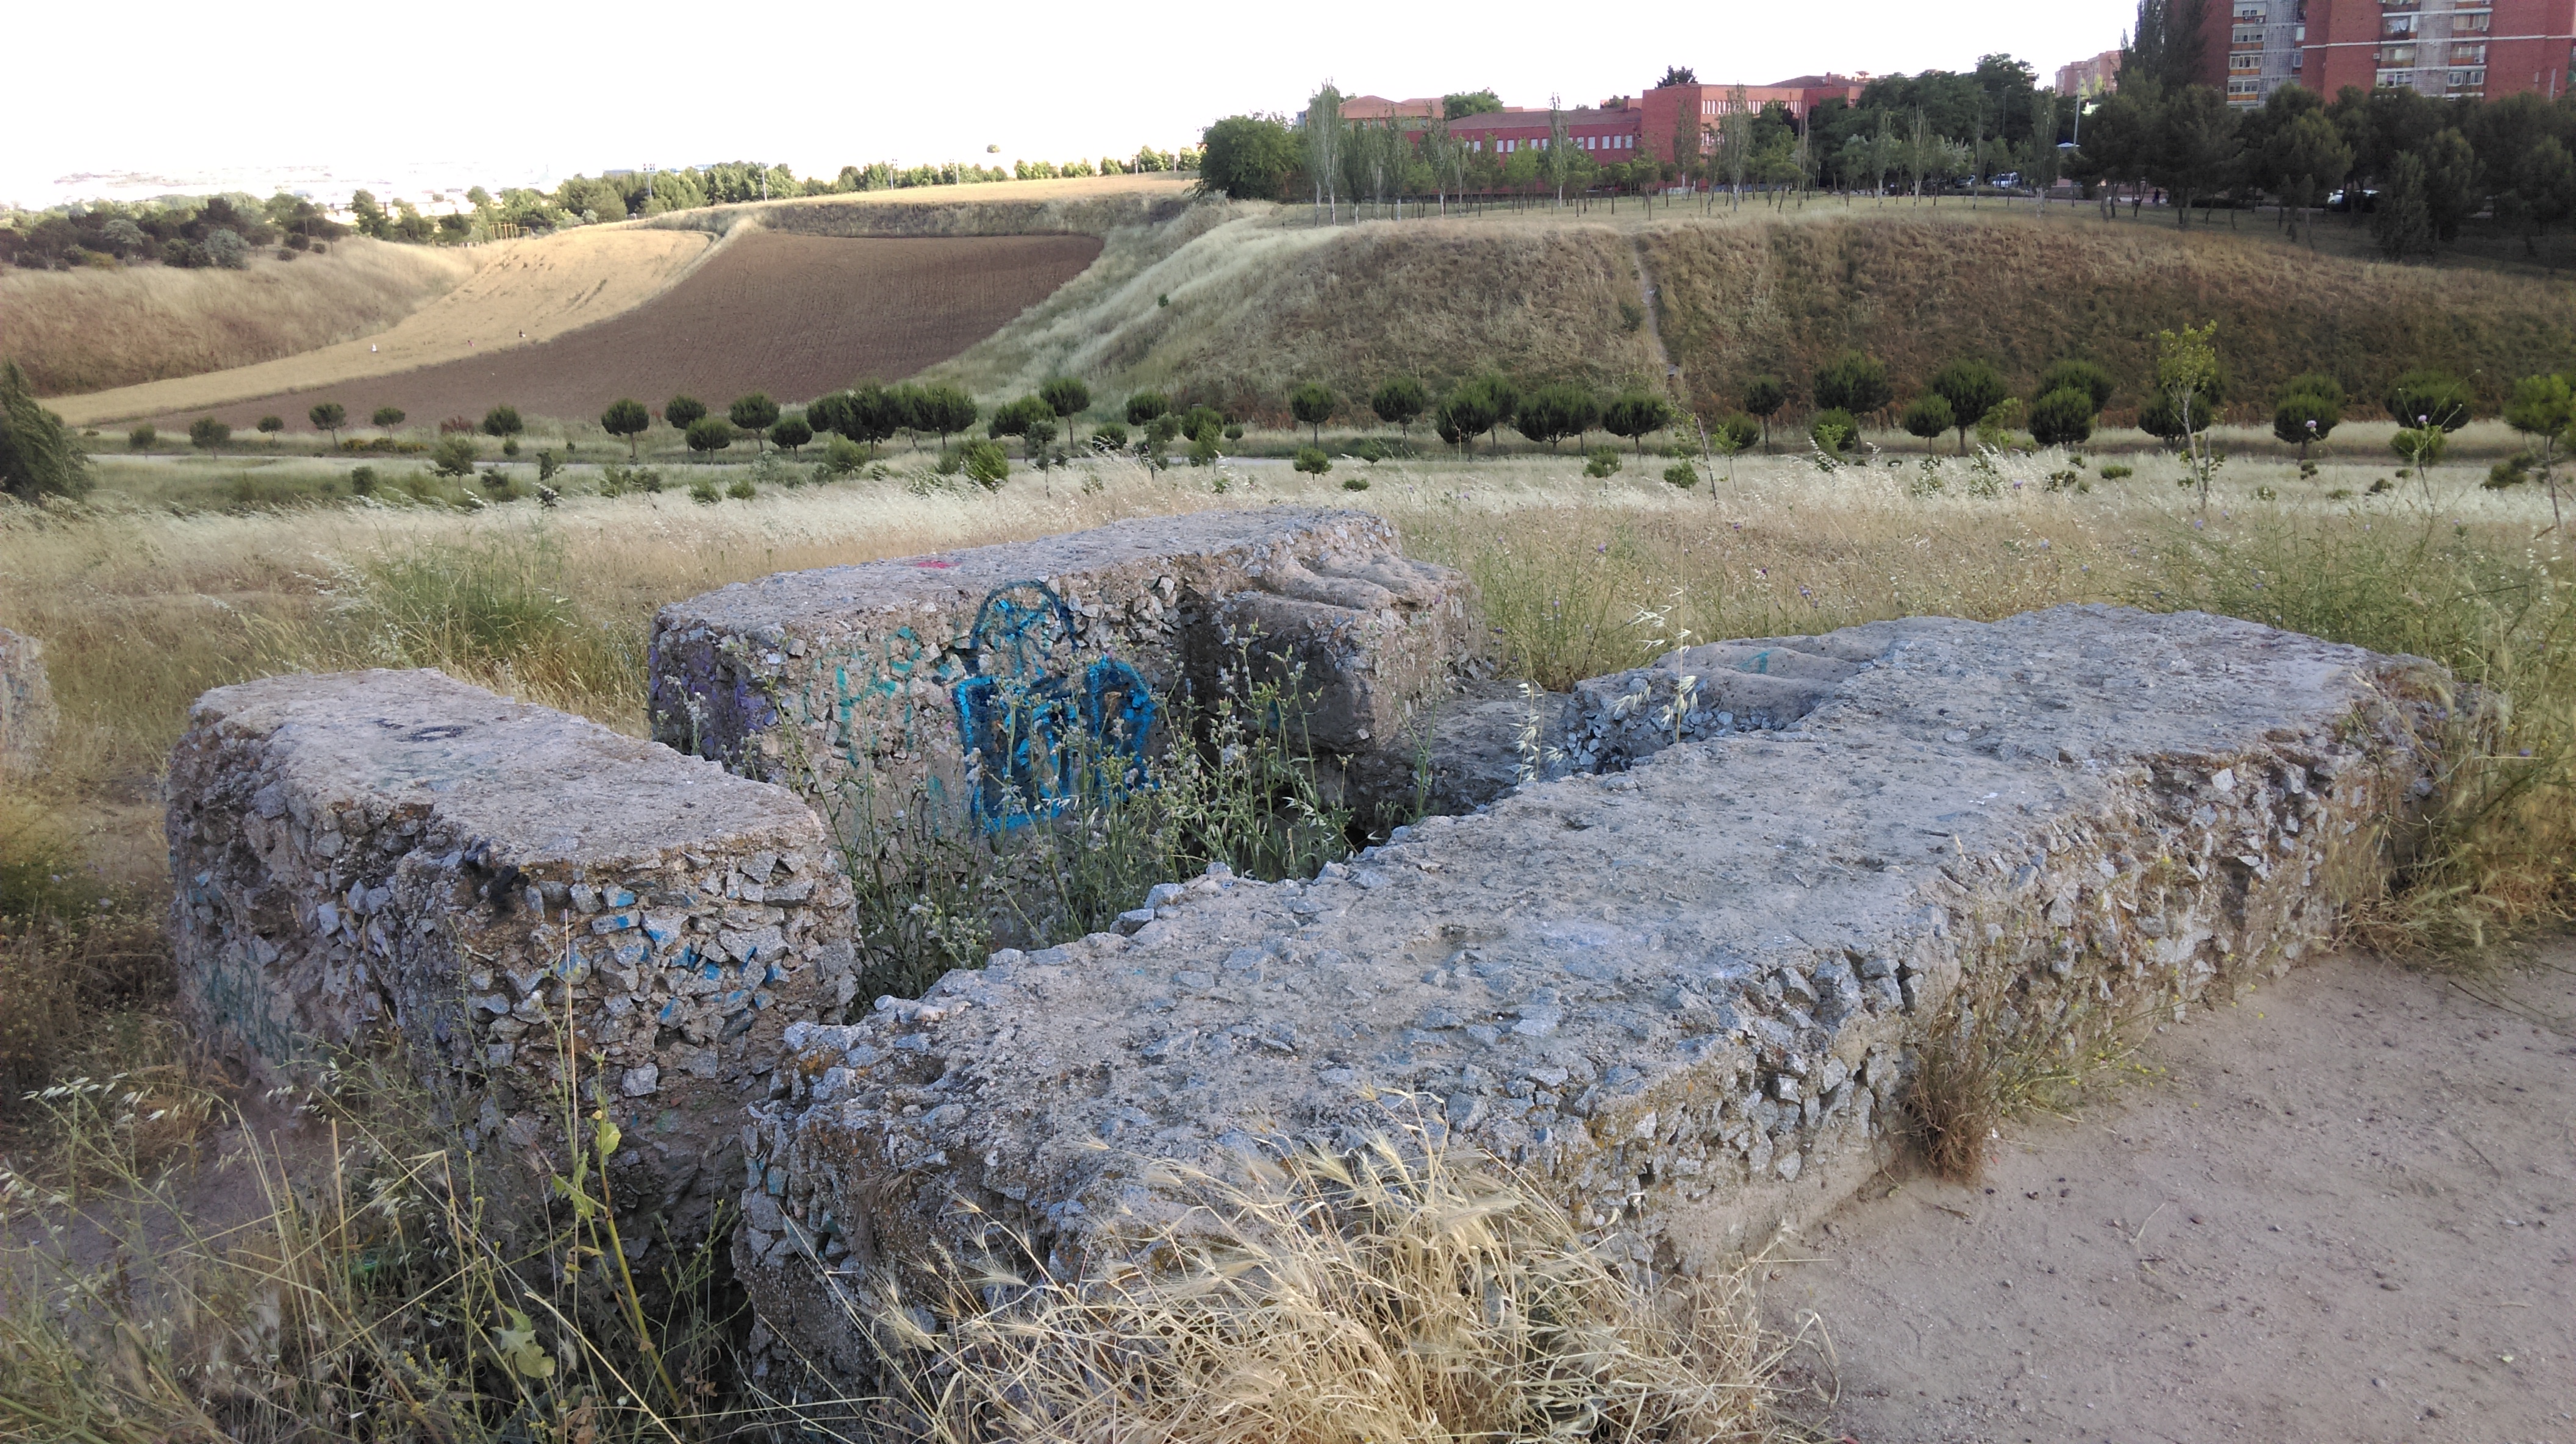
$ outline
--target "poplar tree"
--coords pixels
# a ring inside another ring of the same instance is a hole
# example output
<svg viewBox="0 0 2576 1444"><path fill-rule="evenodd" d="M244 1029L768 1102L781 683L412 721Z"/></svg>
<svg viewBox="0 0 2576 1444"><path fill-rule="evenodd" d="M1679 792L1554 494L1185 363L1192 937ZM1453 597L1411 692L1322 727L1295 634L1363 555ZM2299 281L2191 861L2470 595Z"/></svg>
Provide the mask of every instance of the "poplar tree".
<svg viewBox="0 0 2576 1444"><path fill-rule="evenodd" d="M1342 95L1328 80L1310 100L1304 117L1302 129L1306 145L1309 172L1315 184L1315 204L1328 207L1328 221L1338 222L1338 185L1346 142L1345 128L1341 114Z"/></svg>

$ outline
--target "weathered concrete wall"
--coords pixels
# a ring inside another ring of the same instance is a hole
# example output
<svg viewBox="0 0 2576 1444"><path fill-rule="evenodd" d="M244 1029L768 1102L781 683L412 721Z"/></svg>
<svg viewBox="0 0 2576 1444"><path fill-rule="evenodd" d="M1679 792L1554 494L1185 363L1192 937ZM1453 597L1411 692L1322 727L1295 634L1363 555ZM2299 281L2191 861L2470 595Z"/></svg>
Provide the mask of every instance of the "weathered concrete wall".
<svg viewBox="0 0 2576 1444"><path fill-rule="evenodd" d="M42 656L42 645L35 639L0 628L0 773L32 774L38 767L58 720Z"/></svg>
<svg viewBox="0 0 2576 1444"><path fill-rule="evenodd" d="M819 820L792 794L558 712L513 702L431 671L284 676L215 690L198 700L169 770L173 927L184 1005L209 1042L272 1076L388 1036L453 1113L465 1145L505 1159L553 1148L568 1079L589 1112L590 1081L603 1083L628 1140L614 1174L621 1188L683 1232L704 1228L710 1198L735 1185L741 1104L768 1092L787 1025L838 1013L854 987L849 884L833 868Z"/></svg>
<svg viewBox="0 0 2576 1444"><path fill-rule="evenodd" d="M1879 1164L1913 1047L1956 1006L2041 1047L2116 1014L2172 1010L2298 958L2333 927L2339 899L2381 868L2382 823L2420 792L2428 761L2413 744L2438 675L2424 665L2205 615L2066 608L1989 625L1925 618L1761 645L1706 649L1592 686L1568 705L1567 744L1634 770L1536 783L1474 816L1435 820L1308 885L1205 878L1161 891L1144 927L949 975L918 1003L885 1002L860 1024L792 1033L791 1096L754 1106L737 1262L766 1323L830 1370L861 1376L873 1365L841 1302L943 1246L970 1255L1016 1229L1064 1268L1107 1246L1125 1221L1169 1211L1156 1167L1313 1143L1351 1147L1398 1108L1519 1166L1614 1246L1665 1267L1692 1267L1833 1204ZM1656 718L1687 676L1712 704Z"/></svg>
<svg viewBox="0 0 2576 1444"><path fill-rule="evenodd" d="M1442 692L1466 646L1467 584L1456 573L1404 559L1391 525L1369 514L1278 508L1144 519L1038 541L770 577L664 607L655 620L651 662L653 735L674 747L804 791L835 817L879 817L927 804L948 814L1043 806L1047 763L1011 758L997 721L1017 703L1054 709L1038 740L1152 751L1178 697L1240 694L1245 677L1295 683L1300 706L1286 725L1331 754L1364 754L1391 739L1424 700Z"/></svg>

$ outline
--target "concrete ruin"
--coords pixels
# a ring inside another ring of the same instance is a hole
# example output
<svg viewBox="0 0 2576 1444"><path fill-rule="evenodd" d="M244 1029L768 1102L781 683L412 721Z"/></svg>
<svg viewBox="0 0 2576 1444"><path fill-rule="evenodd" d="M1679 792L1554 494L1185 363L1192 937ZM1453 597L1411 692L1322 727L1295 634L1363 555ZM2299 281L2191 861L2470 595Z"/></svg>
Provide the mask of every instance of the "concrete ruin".
<svg viewBox="0 0 2576 1444"><path fill-rule="evenodd" d="M42 644L34 638L0 628L0 774L32 775L38 768L59 720L42 658Z"/></svg>
<svg viewBox="0 0 2576 1444"><path fill-rule="evenodd" d="M667 606L656 616L651 653L653 735L667 745L800 790L843 827L860 833L910 808L998 828L1063 796L1065 759L1089 751L1144 760L1164 746L1176 706L1244 695L1249 686L1272 682L1293 699L1276 722L1320 753L1336 778L1348 767L1374 779L1402 771L1379 757L1424 703L1445 694L1467 649L1468 587L1457 573L1404 558L1392 526L1369 513L1276 508L1141 519L1036 541L768 577Z"/></svg>
<svg viewBox="0 0 2576 1444"><path fill-rule="evenodd" d="M2224 618L2083 606L1984 624L1925 618L1694 650L1586 686L1565 704L1561 741L1571 764L1610 770L1529 784L1480 815L1433 819L1310 882L1267 885L1217 874L1157 889L1141 927L949 974L920 1001L881 1000L856 1024L790 1030L789 1095L752 1106L736 1263L767 1325L827 1375L866 1376L875 1362L849 1306L929 1259L1028 1248L1066 1271L1117 1248L1124 1229L1176 1216L1168 1165L1207 1167L1299 1146L1347 1149L1402 1118L1509 1161L1617 1251L1661 1269L1693 1269L1836 1203L1887 1157L1894 1109L1925 1037L1971 1028L2035 1049L2069 1045L2115 1018L2181 1011L2290 963L2331 934L2340 906L2381 877L2388 827L2431 785L2419 735L2438 707L2439 670Z"/></svg>
<svg viewBox="0 0 2576 1444"><path fill-rule="evenodd" d="M298 1077L342 1051L389 1043L451 1114L467 1149L506 1160L555 1151L566 1107L588 1114L595 1082L627 1137L611 1174L623 1193L682 1235L705 1228L712 1199L735 1187L741 1106L768 1095L788 1027L840 1015L855 988L850 886L832 862L819 820L792 794L565 714L510 701L430 670L270 678L210 691L195 705L169 774L174 943L184 1005L206 1040L265 1078Z"/></svg>
<svg viewBox="0 0 2576 1444"><path fill-rule="evenodd" d="M2302 957L2378 882L2432 766L2422 743L2447 694L2439 669L2223 618L2081 606L1983 624L1930 618L1694 648L1553 697L1473 681L1467 589L1454 574L1407 561L1376 517L1280 510L1155 519L1027 544L772 578L667 607L656 621L652 692L657 735L764 780L422 672L279 678L207 694L171 766L174 920L189 1006L211 1035L266 1072L294 1072L326 1049L390 1037L453 1108L468 1145L518 1155L555 1146L538 1109L573 1061L607 1083L629 1140L621 1185L691 1231L721 1189L741 1205L733 1260L768 1329L829 1378L863 1379L877 1363L852 1305L936 1258L1031 1247L1055 1270L1078 1270L1186 1203L1165 1179L1303 1146L1345 1150L1403 1123L1505 1159L1625 1257L1660 1270L1694 1269L1833 1205L1887 1158L1904 1090L1927 1046L1964 1035L2044 1051L2217 996ZM877 846L889 805L997 827L1048 806L1059 742L1149 760L1181 699L1237 696L1263 674L1295 687L1278 721L1312 737L1356 794L1426 791L1435 815L1309 882L1208 876L1160 885L1115 931L949 973L920 1000L855 999L849 847Z"/></svg>

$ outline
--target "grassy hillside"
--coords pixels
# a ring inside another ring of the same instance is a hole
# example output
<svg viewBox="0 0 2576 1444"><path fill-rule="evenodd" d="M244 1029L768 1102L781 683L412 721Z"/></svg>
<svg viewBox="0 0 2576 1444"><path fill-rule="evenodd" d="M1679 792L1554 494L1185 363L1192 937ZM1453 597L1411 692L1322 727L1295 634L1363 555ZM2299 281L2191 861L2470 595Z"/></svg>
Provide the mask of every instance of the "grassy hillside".
<svg viewBox="0 0 2576 1444"><path fill-rule="evenodd" d="M2263 421L2278 383L2305 370L2332 370L2362 399L2407 366L2441 365L2473 380L2491 408L2516 376L2576 364L2576 295L2543 275L2481 267L2396 266L2290 246L2267 224L2211 232L2092 219L2092 211L1822 204L1808 210L1695 213L1687 208L1564 216L1546 211L1316 227L1302 207L1202 206L1168 222L1116 230L1092 270L937 372L991 397L1016 393L1056 370L1085 376L1104 394L1150 384L1274 419L1291 384L1320 378L1356 402L1389 373L1410 369L1437 383L1494 364L1525 380L1580 378L1604 387L1661 374L1652 331L1628 331L1619 303L1638 297L1637 256L1656 287L1660 335L1697 408L1729 408L1747 376L1779 373L1801 398L1817 364L1850 346L1887 360L1902 398L1954 356L1985 356L2020 386L2058 357L2092 357L2121 379L2112 419L2130 419L2149 376L2156 331L2216 318L2241 420Z"/></svg>
<svg viewBox="0 0 2576 1444"><path fill-rule="evenodd" d="M2182 232L1995 212L1931 214L1908 209L1880 215L1865 211L1718 224L1683 222L1649 228L1640 239L1661 286L1663 333L1700 404L1730 404L1743 377L1773 371L1801 390L1820 361L1853 346L1887 361L1904 397L1953 356L1982 355L2023 385L2057 357L2089 357L2109 367L2122 383L2114 411L2134 411L2150 378L2156 331L2215 318L2238 412L2251 419L2288 377L2314 369L2334 373L2361 398L2407 367L2437 364L2472 380L2492 407L2516 376L2576 364L2576 298L2563 283L2495 271L2401 266L2305 252L2261 232Z"/></svg>
<svg viewBox="0 0 2576 1444"><path fill-rule="evenodd" d="M1085 376L1106 392L1153 385L1248 416L1283 416L1285 390L1310 378L1335 387L1353 408L1385 376L1409 370L1438 385L1492 366L1527 377L1579 377L1606 388L1656 373L1650 334L1625 326L1619 304L1641 298L1630 239L1608 226L1476 220L1373 222L1335 228L1309 225L1301 208L1211 204L1157 226L1116 232L1093 269L936 373L990 395L1016 393L1055 371Z"/></svg>
<svg viewBox="0 0 2576 1444"><path fill-rule="evenodd" d="M84 392L256 363L379 332L472 276L486 256L471 252L396 245L355 237L333 244L328 254L284 263L261 253L243 270L144 267L51 272L0 268L0 348L20 363L41 395Z"/></svg>

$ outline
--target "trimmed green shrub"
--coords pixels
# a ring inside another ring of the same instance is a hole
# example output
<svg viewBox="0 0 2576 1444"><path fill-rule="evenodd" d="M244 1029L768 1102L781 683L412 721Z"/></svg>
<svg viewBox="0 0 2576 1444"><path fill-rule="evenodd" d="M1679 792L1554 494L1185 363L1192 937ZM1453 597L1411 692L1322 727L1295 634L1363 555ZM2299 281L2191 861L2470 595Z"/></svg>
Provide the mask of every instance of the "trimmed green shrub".
<svg viewBox="0 0 2576 1444"><path fill-rule="evenodd" d="M1330 471L1332 464L1329 458L1318 446L1305 446L1296 452L1293 464L1294 471L1320 476Z"/></svg>

